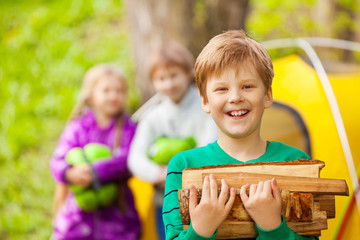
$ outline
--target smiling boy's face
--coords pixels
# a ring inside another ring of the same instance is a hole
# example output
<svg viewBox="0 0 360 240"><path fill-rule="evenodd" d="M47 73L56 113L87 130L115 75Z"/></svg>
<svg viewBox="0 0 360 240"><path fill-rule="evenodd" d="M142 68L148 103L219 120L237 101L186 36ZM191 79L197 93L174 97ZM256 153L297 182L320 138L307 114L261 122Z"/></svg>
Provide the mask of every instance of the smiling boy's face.
<svg viewBox="0 0 360 240"><path fill-rule="evenodd" d="M273 101L271 88L266 92L265 86L258 73L250 61L246 61L240 64L238 71L230 67L224 70L222 74L218 77L213 76L207 80L206 89L207 100L202 96L202 106L204 111L211 114L218 128L219 135L219 139L225 136L233 138L245 138L253 134L260 134L261 119L263 114L264 109L270 107Z"/></svg>

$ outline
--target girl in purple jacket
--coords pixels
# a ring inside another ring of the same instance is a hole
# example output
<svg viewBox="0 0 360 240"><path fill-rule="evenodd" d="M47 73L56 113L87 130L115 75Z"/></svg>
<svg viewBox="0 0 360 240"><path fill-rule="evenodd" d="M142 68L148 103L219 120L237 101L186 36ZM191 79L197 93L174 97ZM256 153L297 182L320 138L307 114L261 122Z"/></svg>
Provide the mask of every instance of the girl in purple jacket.
<svg viewBox="0 0 360 240"><path fill-rule="evenodd" d="M78 102L70 116L70 120L61 137L50 162L50 169L56 182L55 201L56 214L54 225L53 237L57 240L93 240L112 240L116 239L129 240L138 239L141 231L140 221L134 205L133 195L126 182L130 176L127 166L127 160L130 144L135 132L136 126L124 112L125 103L127 95L127 87L125 78L121 70L115 66L102 64L91 68L85 75ZM100 185L112 183L118 183L117 198L110 206L100 207L92 211L85 211L80 208L76 200L73 192L69 190L69 185L77 185L84 188L91 187L94 181L95 176ZM82 148L89 143L97 143L104 144L112 150L112 156L109 160L96 162L92 164L70 165L66 160L66 154L74 147Z"/></svg>

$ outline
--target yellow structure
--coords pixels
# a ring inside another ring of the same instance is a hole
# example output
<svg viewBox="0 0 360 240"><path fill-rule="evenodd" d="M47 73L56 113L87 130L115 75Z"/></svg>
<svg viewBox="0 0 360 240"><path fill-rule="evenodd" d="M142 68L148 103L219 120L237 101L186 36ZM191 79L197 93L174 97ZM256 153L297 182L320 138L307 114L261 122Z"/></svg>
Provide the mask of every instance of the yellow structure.
<svg viewBox="0 0 360 240"><path fill-rule="evenodd" d="M138 179L139 178L132 177L129 182L129 185L133 192L135 200L136 207L138 211L142 224L143 229L142 234L140 240L150 240L148 239L154 240L158 239L156 230L155 215L155 208L152 203L152 198L154 193L154 189L152 185L143 181Z"/></svg>
<svg viewBox="0 0 360 240"><path fill-rule="evenodd" d="M273 90L274 100L284 106L288 107L293 112L297 113L296 120L286 120L286 118L280 116L276 121L272 120L273 116L271 107L264 115L263 128L262 130L264 137L271 140L280 140L285 143L298 147L309 153L307 146L304 142L309 141L310 153L312 158L321 160L325 162L325 167L321 172L321 177L326 178L346 179L351 193L353 190L351 181L344 154L336 127L333 115L318 76L314 69L303 61L300 57L294 55L283 58L274 61L275 77L273 83ZM354 161L354 166L360 166L360 97L360 68L359 72L354 74L328 75L332 87L339 106ZM335 228L338 223L340 214L342 212L348 197L336 196L336 218L328 220L328 230L322 232L321 240L333 239ZM360 216L356 204L353 209L342 239L356 239L360 234ZM270 133L277 130L282 132L280 136L275 133ZM299 133L304 126L306 133ZM280 128L274 128L274 121ZM298 125L297 130L290 127ZM287 128L289 133L285 134ZM297 119L298 123L294 123ZM284 121L284 125L280 124Z"/></svg>
<svg viewBox="0 0 360 240"><path fill-rule="evenodd" d="M313 159L318 159L325 162L325 167L321 172L321 177L327 178L346 179L351 193L353 188L343 150L330 106L319 78L314 69L303 61L298 56L294 55L274 60L275 77L273 83L274 106L264 113L262 132L265 139L280 141L299 148L310 154ZM355 166L360 166L360 71L355 74L328 75L329 79L337 100L345 127L353 157ZM151 203L153 191L152 186L137 179L133 178L130 183L135 195L137 207L144 226L143 239L157 239L154 220L154 210ZM334 232L340 218L340 214L346 206L348 197L336 196L336 218L328 220L328 230L322 231L321 240L333 239ZM353 209L342 239L356 239L360 234L360 216L356 204Z"/></svg>

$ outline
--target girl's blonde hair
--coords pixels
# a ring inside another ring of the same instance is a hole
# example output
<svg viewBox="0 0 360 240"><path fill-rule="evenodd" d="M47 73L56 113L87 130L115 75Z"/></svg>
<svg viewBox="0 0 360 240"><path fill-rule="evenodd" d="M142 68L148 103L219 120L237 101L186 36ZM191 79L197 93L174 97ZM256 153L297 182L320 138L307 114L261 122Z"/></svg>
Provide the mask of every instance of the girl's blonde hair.
<svg viewBox="0 0 360 240"><path fill-rule="evenodd" d="M90 107L88 101L94 89L100 78L106 76L111 77L115 77L120 79L126 87L126 79L122 69L115 65L109 64L100 64L94 66L87 71L83 79L82 86L79 95L78 100L69 117L69 121L73 120L81 116L84 112L84 111Z"/></svg>

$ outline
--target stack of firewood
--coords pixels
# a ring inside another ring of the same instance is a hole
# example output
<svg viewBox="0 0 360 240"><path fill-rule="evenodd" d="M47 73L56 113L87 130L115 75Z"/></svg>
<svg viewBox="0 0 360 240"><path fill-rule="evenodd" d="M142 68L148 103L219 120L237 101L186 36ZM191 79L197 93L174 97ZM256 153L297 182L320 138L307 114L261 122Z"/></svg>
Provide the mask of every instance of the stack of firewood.
<svg viewBox="0 0 360 240"><path fill-rule="evenodd" d="M179 204L182 221L185 229L189 227L190 222L189 207L189 189L191 184L197 188L199 202L201 198L201 190L205 176L213 173L219 187L221 179L225 179L230 187L234 187L237 191L235 202L227 218L219 228L216 239L247 238L256 237L257 233L254 223L246 211L242 203L238 193L241 186L247 183L251 184L255 184L261 181L270 180L275 177L282 191L282 214L285 218L289 227L295 232L301 235L316 236L321 236L321 230L327 229L327 219L335 217L335 195L343 195L348 196L348 188L345 180L320 178L320 170L325 166L324 162L317 160L309 160L301 159L296 161L263 163L255 163L232 165L220 165L197 168L185 169L182 176L182 189L179 190Z"/></svg>

